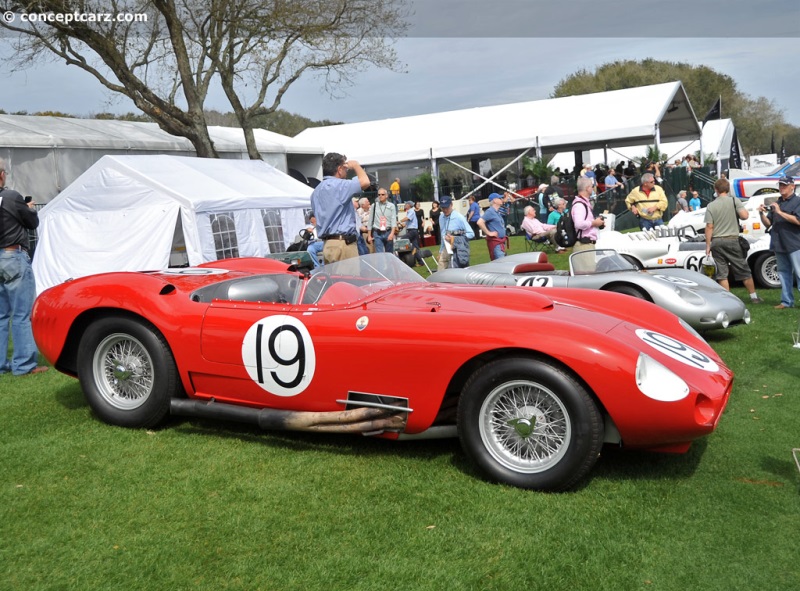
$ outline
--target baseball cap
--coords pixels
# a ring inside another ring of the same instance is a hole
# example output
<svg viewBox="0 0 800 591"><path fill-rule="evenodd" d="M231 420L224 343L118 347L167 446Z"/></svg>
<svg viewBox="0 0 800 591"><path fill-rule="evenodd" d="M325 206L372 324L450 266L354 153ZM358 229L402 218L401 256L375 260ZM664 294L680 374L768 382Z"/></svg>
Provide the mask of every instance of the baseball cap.
<svg viewBox="0 0 800 591"><path fill-rule="evenodd" d="M794 180L791 176L787 175L783 175L785 176L780 177L778 181L778 184L789 185L794 185Z"/></svg>
<svg viewBox="0 0 800 591"><path fill-rule="evenodd" d="M540 191L544 189L548 188L548 185L545 183L543 183L539 185L538 190Z"/></svg>
<svg viewBox="0 0 800 591"><path fill-rule="evenodd" d="M410 200L407 200L405 203L405 205L413 207L414 206L414 202Z"/></svg>
<svg viewBox="0 0 800 591"><path fill-rule="evenodd" d="M452 197L449 195L445 195L440 198L439 203L442 208L446 208L452 206Z"/></svg>
<svg viewBox="0 0 800 591"><path fill-rule="evenodd" d="M488 198L490 202L491 201L495 199L503 199L503 196L498 193L491 193Z"/></svg>

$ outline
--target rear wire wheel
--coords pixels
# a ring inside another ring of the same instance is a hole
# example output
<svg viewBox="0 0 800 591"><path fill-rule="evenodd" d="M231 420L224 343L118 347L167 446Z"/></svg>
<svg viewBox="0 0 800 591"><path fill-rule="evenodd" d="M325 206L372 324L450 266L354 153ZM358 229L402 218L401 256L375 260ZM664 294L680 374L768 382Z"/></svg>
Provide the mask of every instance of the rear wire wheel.
<svg viewBox="0 0 800 591"><path fill-rule="evenodd" d="M116 425L137 428L154 426L163 420L169 412L171 398L180 395L180 382L173 356L166 341L156 328L145 321L119 317L110 317L98 320L89 326L81 339L78 356L78 376L87 401L95 413L105 422Z"/></svg>

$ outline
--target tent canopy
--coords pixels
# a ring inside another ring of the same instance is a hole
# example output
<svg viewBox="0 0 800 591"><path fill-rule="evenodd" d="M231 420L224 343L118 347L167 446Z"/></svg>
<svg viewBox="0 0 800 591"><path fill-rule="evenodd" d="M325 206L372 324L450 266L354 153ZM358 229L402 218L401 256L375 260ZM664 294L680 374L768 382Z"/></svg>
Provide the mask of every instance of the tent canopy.
<svg viewBox="0 0 800 591"><path fill-rule="evenodd" d="M305 210L310 207L310 188L262 161L205 159L162 155L143 156L104 156L41 210L37 244L33 267L39 292L66 279L104 272L162 269L172 264L195 264L232 256L259 256L284 250L305 224Z"/></svg>
<svg viewBox="0 0 800 591"><path fill-rule="evenodd" d="M407 117L307 129L296 136L296 140L324 147L325 151L335 151L357 160L363 165L381 165L445 158L451 159L517 152L536 147L549 152L584 150L604 145L627 146L653 142L658 129L660 142L693 140L700 137L700 128L681 82L671 82L657 85L560 98L460 110Z"/></svg>
<svg viewBox="0 0 800 591"><path fill-rule="evenodd" d="M704 153L713 155L725 163L729 157L734 127L731 119L709 120L702 129L702 145ZM644 157L647 153L648 147L652 145L652 141L648 144L643 144L627 146L619 146L606 150L607 164L612 165L622 160L627 161ZM671 162L688 154L693 154L700 150L700 140L686 140L674 142L664 142L659 145L660 152L667 155L667 161ZM574 152L560 152L550 162L550 166L569 170L574 164ZM604 162L604 150L595 148L584 155L584 163L598 164Z"/></svg>

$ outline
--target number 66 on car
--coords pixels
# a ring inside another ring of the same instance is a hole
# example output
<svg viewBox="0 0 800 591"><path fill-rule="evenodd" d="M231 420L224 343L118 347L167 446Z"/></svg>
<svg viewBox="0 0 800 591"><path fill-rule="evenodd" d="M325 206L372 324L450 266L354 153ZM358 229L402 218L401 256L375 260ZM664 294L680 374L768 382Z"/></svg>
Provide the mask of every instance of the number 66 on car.
<svg viewBox="0 0 800 591"><path fill-rule="evenodd" d="M693 440L714 431L729 397L733 374L702 338L683 321L645 301L631 307L629 296L587 290L431 285L391 254L373 254L325 266L313 273L270 259L230 259L188 269L98 275L70 281L42 292L34 306L33 327L41 352L60 371L78 378L94 414L110 424L136 428L155 426L170 414L251 423L268 430L285 429L363 434L388 439L456 435L479 473L487 479L536 490L563 490L574 486L594 466L603 444L682 453ZM391 379L398 351L429 351L436 361L414 385Z"/></svg>

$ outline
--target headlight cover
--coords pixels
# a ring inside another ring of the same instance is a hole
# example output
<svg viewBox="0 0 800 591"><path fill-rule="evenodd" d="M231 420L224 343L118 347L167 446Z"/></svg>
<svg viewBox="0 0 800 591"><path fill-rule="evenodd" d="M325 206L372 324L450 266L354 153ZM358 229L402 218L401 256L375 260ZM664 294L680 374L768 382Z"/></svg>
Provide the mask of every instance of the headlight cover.
<svg viewBox="0 0 800 591"><path fill-rule="evenodd" d="M673 402L681 400L687 397L690 389L684 380L656 360L644 353L640 353L637 362L635 376L637 386L644 395L652 399L665 402Z"/></svg>

